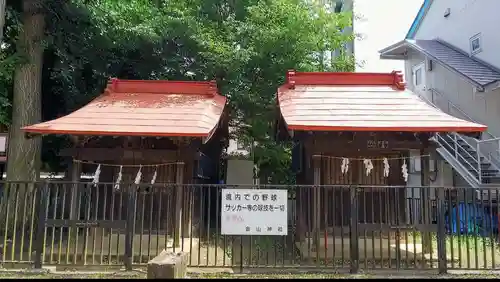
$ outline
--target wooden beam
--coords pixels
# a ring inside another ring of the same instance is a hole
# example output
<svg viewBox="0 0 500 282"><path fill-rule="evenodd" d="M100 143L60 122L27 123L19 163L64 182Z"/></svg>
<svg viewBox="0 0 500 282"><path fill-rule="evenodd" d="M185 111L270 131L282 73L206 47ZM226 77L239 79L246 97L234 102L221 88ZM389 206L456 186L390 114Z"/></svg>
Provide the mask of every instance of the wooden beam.
<svg viewBox="0 0 500 282"><path fill-rule="evenodd" d="M344 156L364 154L367 155L371 154L376 155L398 151L406 151L409 149L420 149L422 146L422 142L412 134L403 133L399 134L395 133L371 133L336 132L336 133L311 134L306 137L302 135L302 140L312 150L312 154L340 154Z"/></svg>
<svg viewBox="0 0 500 282"><path fill-rule="evenodd" d="M89 161L103 161L144 159L150 161L165 161L176 160L183 151L180 152L172 150L150 149L145 149L141 150L137 149L111 148L68 148L60 150L59 156L67 156L74 157L78 156L79 159Z"/></svg>

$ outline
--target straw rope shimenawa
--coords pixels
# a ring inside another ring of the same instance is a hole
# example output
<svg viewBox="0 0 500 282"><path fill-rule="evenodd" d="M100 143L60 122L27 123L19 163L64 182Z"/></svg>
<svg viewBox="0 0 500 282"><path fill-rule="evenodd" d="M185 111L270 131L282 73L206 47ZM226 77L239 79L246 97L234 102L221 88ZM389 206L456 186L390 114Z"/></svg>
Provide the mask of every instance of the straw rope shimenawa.
<svg viewBox="0 0 500 282"><path fill-rule="evenodd" d="M388 177L389 175L390 168L389 164L389 160L403 160L403 163L401 167L401 172L403 177L406 183L408 180L408 169L406 161L408 159L413 159L425 157L430 157L430 155L425 155L414 156L404 157L379 158L372 159L370 158L352 158L331 156L317 155L313 155L313 157L318 157L330 159L337 159L342 160L341 166L341 170L342 174L348 173L349 168L349 164L351 160L363 161L364 166L366 171L366 175L369 175L373 169L373 161L382 161L384 166L384 177Z"/></svg>
<svg viewBox="0 0 500 282"><path fill-rule="evenodd" d="M171 162L152 164L126 164L128 165L119 164L101 163L88 161L78 160L73 160L74 164L75 163L98 165L94 174L92 183L96 186L99 182L99 179L101 170L101 166L120 167L119 171L114 187L119 190L120 183L122 179L122 171L123 167L138 167L138 171L136 175L134 183L136 184L140 184L142 176L142 167L155 167L155 171L151 180L151 184L155 183L157 176L157 171L158 167L163 166L173 165L180 164L184 164L184 162Z"/></svg>

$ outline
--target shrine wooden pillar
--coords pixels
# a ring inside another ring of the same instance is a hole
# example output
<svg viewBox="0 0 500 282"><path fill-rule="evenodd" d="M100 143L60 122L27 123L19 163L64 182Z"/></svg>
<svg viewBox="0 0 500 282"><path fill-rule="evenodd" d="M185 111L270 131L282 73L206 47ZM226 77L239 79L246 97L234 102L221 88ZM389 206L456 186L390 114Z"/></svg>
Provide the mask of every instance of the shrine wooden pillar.
<svg viewBox="0 0 500 282"><path fill-rule="evenodd" d="M431 232L428 230L431 224L431 212L432 204L431 206L430 184L430 180L429 176L430 172L430 157L425 155L429 155L429 150L427 146L427 142L423 142L423 146L420 151L421 159L421 199L421 217L423 229L422 234L422 245L423 253L430 253L432 246L432 239Z"/></svg>
<svg viewBox="0 0 500 282"><path fill-rule="evenodd" d="M180 247L182 238L182 232L184 232L183 227L183 189L183 185L184 176L183 178L184 166L183 162L176 164L176 176L175 180L176 184L175 193L175 203L174 234L174 241L175 247Z"/></svg>
<svg viewBox="0 0 500 282"><path fill-rule="evenodd" d="M70 178L72 183L70 187L71 187L70 196L71 194L70 203L70 211L69 218L72 220L77 220L79 216L79 210L80 206L79 201L80 189L81 191L80 183L82 168L82 164L79 162L72 161L71 166L71 174Z"/></svg>
<svg viewBox="0 0 500 282"><path fill-rule="evenodd" d="M296 186L297 191L295 200L297 209L296 216L297 223L296 224L296 228L295 240L298 242L302 242L306 239L307 226L306 228L307 216L308 213L306 209L308 205L306 202L308 197L307 196L308 191L304 187Z"/></svg>
<svg viewBox="0 0 500 282"><path fill-rule="evenodd" d="M79 214L81 204L79 200L80 198L80 192L81 188L79 183L81 178L82 164L78 162L72 160L70 164L69 173L71 184L67 186L67 192L70 196L69 201L70 199L69 208L69 220L79 220ZM68 232L68 246L74 243L78 235L78 228L69 227Z"/></svg>
<svg viewBox="0 0 500 282"><path fill-rule="evenodd" d="M313 203L312 222L313 238L314 246L316 247L316 251L319 251L319 246L320 230L321 222L320 218L321 212L321 201L320 197L321 187L320 188L321 182L321 160L322 162L321 156L313 156L313 163L314 181L314 185L312 193L313 193Z"/></svg>
<svg viewBox="0 0 500 282"><path fill-rule="evenodd" d="M310 207L310 203L307 202L309 198L310 188L302 185L310 184L309 180L310 170L312 163L312 159L307 158L309 152L307 146L304 146L304 140L298 139L302 144L304 152L300 152L302 156L299 161L300 161L300 172L296 174L296 193L295 198L296 208L296 212L295 217L296 223L295 242L302 242L306 239L306 235L309 230L309 226L307 226L308 219L310 215L310 211L306 208Z"/></svg>
<svg viewBox="0 0 500 282"><path fill-rule="evenodd" d="M184 181L183 184L190 184L188 185L183 185L182 189L183 197L182 195L183 203L183 218L182 235L186 238L191 236L192 230L192 218L193 212L194 198L193 194L195 190L194 190L192 185L194 177L192 172L194 171L194 163L193 159L188 159L190 160L186 161L183 167L183 171L186 173L183 176Z"/></svg>

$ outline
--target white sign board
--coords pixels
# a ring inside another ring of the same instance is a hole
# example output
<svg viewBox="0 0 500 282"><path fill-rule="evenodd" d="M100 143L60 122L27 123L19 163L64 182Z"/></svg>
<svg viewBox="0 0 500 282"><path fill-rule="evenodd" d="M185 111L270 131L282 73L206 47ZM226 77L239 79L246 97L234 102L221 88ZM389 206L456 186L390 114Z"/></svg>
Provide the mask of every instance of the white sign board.
<svg viewBox="0 0 500 282"><path fill-rule="evenodd" d="M6 152L7 142L7 136L0 136L0 152L4 153Z"/></svg>
<svg viewBox="0 0 500 282"><path fill-rule="evenodd" d="M221 224L221 233L224 235L287 235L287 190L263 189L222 189Z"/></svg>

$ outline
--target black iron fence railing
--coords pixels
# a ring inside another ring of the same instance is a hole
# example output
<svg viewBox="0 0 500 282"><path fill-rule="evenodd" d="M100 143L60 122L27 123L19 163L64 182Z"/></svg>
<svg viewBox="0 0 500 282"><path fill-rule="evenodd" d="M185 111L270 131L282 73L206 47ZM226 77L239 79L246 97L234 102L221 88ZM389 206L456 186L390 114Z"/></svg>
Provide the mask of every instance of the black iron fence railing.
<svg viewBox="0 0 500 282"><path fill-rule="evenodd" d="M500 269L499 226L499 189L491 188L371 186L248 186L155 184L151 185L127 185L56 182L27 183L11 182L1 184L0 205L0 263L5 267L18 263L26 263L38 267L45 265L123 265L129 269L136 265L145 264L163 250L189 252L189 265L193 267L222 267L245 268L251 267L296 268L349 268L353 273L361 269L434 269L444 272L450 269Z"/></svg>

